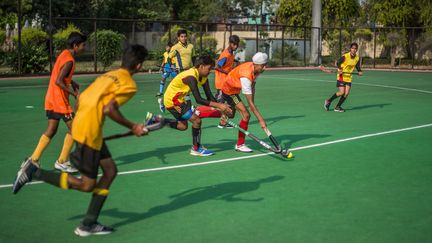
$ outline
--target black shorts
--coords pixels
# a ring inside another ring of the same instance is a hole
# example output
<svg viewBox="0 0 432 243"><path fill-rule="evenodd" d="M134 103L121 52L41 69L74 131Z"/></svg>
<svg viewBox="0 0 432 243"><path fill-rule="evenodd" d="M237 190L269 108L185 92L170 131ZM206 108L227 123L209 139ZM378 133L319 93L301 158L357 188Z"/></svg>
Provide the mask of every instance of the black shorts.
<svg viewBox="0 0 432 243"><path fill-rule="evenodd" d="M228 95L224 93L223 92L222 96L224 100L225 101L230 105L231 109L234 109L236 105L240 103L241 102L243 101L241 99L239 95L240 94Z"/></svg>
<svg viewBox="0 0 432 243"><path fill-rule="evenodd" d="M50 120L58 120L62 119L65 122L67 122L73 119L74 115L73 111L72 113L65 114L63 113L58 113L51 110L47 110L46 113L47 118Z"/></svg>
<svg viewBox="0 0 432 243"><path fill-rule="evenodd" d="M167 108L168 111L179 121L186 121L188 120L192 117L193 113L191 102L190 100L189 100L184 103L183 103L179 106L175 106L171 108Z"/></svg>
<svg viewBox="0 0 432 243"><path fill-rule="evenodd" d="M104 141L100 151L93 149L86 145L76 142L75 143L75 149L70 155L70 161L73 166L82 174L88 177L95 179L97 178L99 165L101 160L106 159L112 157Z"/></svg>
<svg viewBox="0 0 432 243"><path fill-rule="evenodd" d="M341 87L350 86L351 88L352 83L350 82L346 82L337 80L336 88L337 87Z"/></svg>

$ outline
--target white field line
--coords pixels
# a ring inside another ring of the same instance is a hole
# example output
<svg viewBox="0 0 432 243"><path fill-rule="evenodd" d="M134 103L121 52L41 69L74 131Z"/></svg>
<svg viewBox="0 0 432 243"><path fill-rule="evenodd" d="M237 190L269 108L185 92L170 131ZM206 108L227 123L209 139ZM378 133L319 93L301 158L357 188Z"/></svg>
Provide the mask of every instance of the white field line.
<svg viewBox="0 0 432 243"><path fill-rule="evenodd" d="M232 158L216 160L204 162L195 163L191 164L184 164L172 166L159 167L146 169L135 170L119 172L118 175L122 175L135 174L155 171L170 170L181 168L189 167L202 166L212 164L222 163L226 162L266 156L270 154L275 154L272 152L267 153L257 154L255 155L243 156ZM315 144L298 147L291 148L290 151L296 151L319 147L339 143L372 137L379 136L396 133L418 129L429 127L432 127L432 123L427 124L416 126L399 129L392 130L368 134L352 137L330 141L322 143ZM5 184L0 186L0 188L8 188L12 187L12 184ZM44 182L36 181L28 184L39 184Z"/></svg>

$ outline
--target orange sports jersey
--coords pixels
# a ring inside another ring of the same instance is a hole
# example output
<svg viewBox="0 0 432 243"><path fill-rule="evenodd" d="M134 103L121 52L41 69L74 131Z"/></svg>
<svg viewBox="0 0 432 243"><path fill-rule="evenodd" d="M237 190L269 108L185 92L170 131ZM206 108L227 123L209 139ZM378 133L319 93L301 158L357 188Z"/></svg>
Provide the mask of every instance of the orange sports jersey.
<svg viewBox="0 0 432 243"><path fill-rule="evenodd" d="M53 111L59 113L67 114L74 112L69 102L69 93L65 91L56 85L56 81L64 65L68 62L72 62L72 68L69 74L64 78L63 82L68 86L72 83L72 76L74 72L75 68L75 61L72 55L69 50L65 50L58 56L53 68L47 92L45 98L45 110Z"/></svg>
<svg viewBox="0 0 432 243"><path fill-rule="evenodd" d="M230 52L230 48L226 48L220 55L217 61L217 65L220 65L221 69L227 72L231 72L234 61L234 53ZM217 70L215 70L215 86L218 90L222 89L223 84L227 77L227 74L221 72ZM219 64L224 64L222 65Z"/></svg>
<svg viewBox="0 0 432 243"><path fill-rule="evenodd" d="M254 82L257 76L254 73L254 69L253 62L247 62L240 65L235 68L229 73L227 78L224 83L222 88L222 92L228 95L240 94L242 88L240 78L243 77L247 78L252 82Z"/></svg>

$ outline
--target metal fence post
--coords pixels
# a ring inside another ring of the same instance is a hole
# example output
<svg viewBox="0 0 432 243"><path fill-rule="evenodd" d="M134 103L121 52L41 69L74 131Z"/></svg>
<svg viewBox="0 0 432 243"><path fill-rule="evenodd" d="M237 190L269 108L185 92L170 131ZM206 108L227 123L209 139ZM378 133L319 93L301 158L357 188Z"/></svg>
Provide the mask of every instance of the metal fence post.
<svg viewBox="0 0 432 243"><path fill-rule="evenodd" d="M52 18L52 0L50 0L49 3L49 29L48 27L49 33L49 60L50 72L52 72L52 65L53 59L52 61L53 53L53 32L52 34L54 27L53 29Z"/></svg>
<svg viewBox="0 0 432 243"><path fill-rule="evenodd" d="M94 23L94 44L93 42L94 48L93 52L94 60L94 71L96 74L97 70L97 50L96 52L97 48L97 21L95 18Z"/></svg>
<svg viewBox="0 0 432 243"><path fill-rule="evenodd" d="M256 24L256 52L258 52L259 48L259 42L258 44L259 38L259 32L258 27L259 29L258 24Z"/></svg>
<svg viewBox="0 0 432 243"><path fill-rule="evenodd" d="M377 39L376 32L376 28L374 25L374 44L373 59L373 68L377 67L376 66L376 37Z"/></svg>
<svg viewBox="0 0 432 243"><path fill-rule="evenodd" d="M342 54L342 27L339 27L339 56L343 55Z"/></svg>
<svg viewBox="0 0 432 243"><path fill-rule="evenodd" d="M303 38L304 46L304 59L303 57L304 61L304 66L308 66L306 64L306 26L304 26L303 28L304 40Z"/></svg>
<svg viewBox="0 0 432 243"><path fill-rule="evenodd" d="M134 20L132 23L132 43L136 44L134 43L136 43L135 34L135 26L136 22Z"/></svg>
<svg viewBox="0 0 432 243"><path fill-rule="evenodd" d="M411 42L415 41L414 40L415 36L414 30L416 29L412 28L411 37L410 43L411 47L412 62L411 69L414 69L415 55L415 44Z"/></svg>
<svg viewBox="0 0 432 243"><path fill-rule="evenodd" d="M283 26L282 29L282 36L281 51L281 64L283 67L284 63L284 57L285 59L284 55L285 41L284 35L285 31L285 26Z"/></svg>
<svg viewBox="0 0 432 243"><path fill-rule="evenodd" d="M18 74L22 75L21 74L22 70L21 66L22 66L21 54L22 49L21 36L21 27L22 29L21 23L22 19L21 4L21 0L18 0L18 7L17 11L18 13L18 56L17 54L18 62Z"/></svg>
<svg viewBox="0 0 432 243"><path fill-rule="evenodd" d="M200 53L202 56L203 44L202 38L203 34L203 25L200 25Z"/></svg>

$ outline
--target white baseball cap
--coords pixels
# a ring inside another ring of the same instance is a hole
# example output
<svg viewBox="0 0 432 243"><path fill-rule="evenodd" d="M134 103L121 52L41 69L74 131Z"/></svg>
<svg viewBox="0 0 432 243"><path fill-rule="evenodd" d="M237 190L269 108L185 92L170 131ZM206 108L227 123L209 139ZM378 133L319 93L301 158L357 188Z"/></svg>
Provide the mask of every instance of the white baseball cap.
<svg viewBox="0 0 432 243"><path fill-rule="evenodd" d="M266 53L261 52L257 52L252 58L253 63L256 64L266 64L268 61L268 57Z"/></svg>

